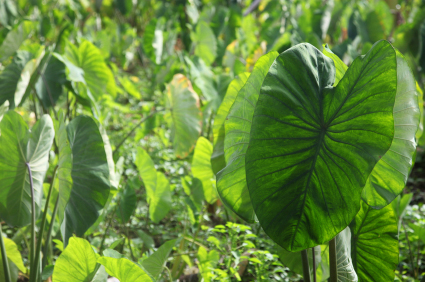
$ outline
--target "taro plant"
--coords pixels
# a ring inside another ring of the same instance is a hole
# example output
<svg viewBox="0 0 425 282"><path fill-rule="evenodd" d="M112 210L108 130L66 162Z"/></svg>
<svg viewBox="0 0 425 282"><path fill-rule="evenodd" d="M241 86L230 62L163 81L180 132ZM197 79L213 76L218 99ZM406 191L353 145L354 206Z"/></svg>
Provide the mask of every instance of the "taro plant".
<svg viewBox="0 0 425 282"><path fill-rule="evenodd" d="M0 218L10 226L21 227L30 225L31 239L29 246L29 281L34 282L42 281L42 274L52 269L46 264L53 259L49 256L49 249L54 222L57 217L61 225L61 232L65 247L73 234L81 236L94 224L107 200L110 192L109 169L103 139L97 124L92 118L84 116L78 116L66 125L64 112L59 112L58 120L53 121L49 115L43 115L30 130L24 120L17 112L11 110L5 113L0 123L0 184L1 188L0 197ZM10 241L5 241L0 233L4 279L9 282L18 274L14 270L17 266L23 273L28 272L16 258L16 252L9 252ZM43 182L50 163L53 167L53 175L46 193L45 203L43 208ZM53 142L58 156L49 161L49 157Z"/></svg>
<svg viewBox="0 0 425 282"><path fill-rule="evenodd" d="M249 77L242 75L228 92L218 113L224 129L214 131L222 144L216 143L217 155L224 154L225 164L217 174L217 190L223 202L244 220L253 221L257 218L264 231L279 245L289 252L300 252L304 279L310 281L310 272L316 282L316 268L320 263L312 256L313 267L311 273L307 250L322 245L322 249L329 253L330 281L392 281L398 260L397 223L393 209L388 204L399 195L404 187L414 161L417 133L420 121L419 96L413 74L403 56L386 41L377 41L366 54L355 59L349 68L325 46L323 53L309 44L299 44L280 54L270 53L259 59Z"/></svg>

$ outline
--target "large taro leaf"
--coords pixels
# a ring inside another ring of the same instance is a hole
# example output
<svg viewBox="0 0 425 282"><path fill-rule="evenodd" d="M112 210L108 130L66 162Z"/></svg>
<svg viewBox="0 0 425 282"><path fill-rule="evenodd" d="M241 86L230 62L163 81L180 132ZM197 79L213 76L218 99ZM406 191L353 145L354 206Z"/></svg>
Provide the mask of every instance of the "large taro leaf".
<svg viewBox="0 0 425 282"><path fill-rule="evenodd" d="M238 93L234 103L232 105L225 121L225 133L224 150L226 165L217 175L217 190L223 202L240 217L249 222L253 222L255 217L246 183L245 168L245 156L249 142L251 125L256 103L258 99L262 83L270 67L279 53L273 51L259 59L255 65L251 74L243 86Z"/></svg>
<svg viewBox="0 0 425 282"><path fill-rule="evenodd" d="M276 242L289 251L297 251L329 241L347 226L358 212L362 190L371 171L379 159L390 147L394 134L393 109L397 85L396 62L396 52L387 41L380 41L364 56L358 57L352 64L336 87L332 87L335 75L335 70L332 61L308 43L297 45L281 54L272 65L264 81L254 115L250 141L246 157L246 175L251 200L256 214L265 232Z"/></svg>
<svg viewBox="0 0 425 282"><path fill-rule="evenodd" d="M218 110L214 120L213 129L213 137L214 135L213 144L214 145L213 152L211 158L211 163L214 174L216 174L227 165L226 164L224 153L225 126L225 121L230 110L230 109L234 102L240 89L244 86L250 74L245 71L232 81L229 85L225 96Z"/></svg>
<svg viewBox="0 0 425 282"><path fill-rule="evenodd" d="M183 74L175 74L172 81L168 86L168 91L167 91L170 110L170 114L172 122L172 126L173 146L177 157L184 158L191 152L201 132L202 122L202 113L200 110L199 97L193 90L190 82Z"/></svg>
<svg viewBox="0 0 425 282"><path fill-rule="evenodd" d="M195 55L201 58L207 65L211 65L214 61L217 55L217 41L213 31L210 27L209 24L204 21L200 21L196 27L196 32L192 34L192 39L195 45Z"/></svg>
<svg viewBox="0 0 425 282"><path fill-rule="evenodd" d="M153 278L142 266L131 261L124 256L117 252L113 250L104 250L104 256L98 258L97 262L104 266L107 273L112 276L117 278L121 282L150 282L155 281Z"/></svg>
<svg viewBox="0 0 425 282"><path fill-rule="evenodd" d="M369 177L362 193L362 198L366 203L374 208L382 208L390 203L401 193L405 186L412 167L416 151L416 145L415 136L418 129L421 114L418 103L418 98L419 94L416 90L416 83L415 78L407 62L401 54L397 51L397 92L393 111L395 132L393 141L390 148L377 163Z"/></svg>
<svg viewBox="0 0 425 282"><path fill-rule="evenodd" d="M359 281L393 281L395 275L394 271L397 267L399 254L397 237L398 233L397 221L391 204L380 210L376 210L369 207L366 203L362 202L360 211L350 225L352 235L351 246L351 252L354 268L359 278Z"/></svg>
<svg viewBox="0 0 425 282"><path fill-rule="evenodd" d="M73 184L69 201L65 209L65 217L63 231L65 246L69 237L74 233L78 236L83 236L90 226L95 223L99 215L99 211L103 208L107 201L110 192L109 171L106 155L102 138L96 123L91 117L83 116L78 116L69 123L67 127L68 138L72 152L72 175Z"/></svg>
<svg viewBox="0 0 425 282"><path fill-rule="evenodd" d="M58 114L58 120L53 121L56 133L55 138L56 145L58 146L59 156L58 165L56 176L54 180L54 187L58 193L58 212L59 222L63 221L65 209L71 194L73 182L71 175L72 173L72 153L67 134L65 120L64 122L65 117L64 112L60 111Z"/></svg>
<svg viewBox="0 0 425 282"><path fill-rule="evenodd" d="M11 278L10 276L11 281L18 281L18 274L19 276L18 270L19 270L24 273L28 272L27 271L24 265L20 251L19 252L18 247L14 241L8 238L4 237L3 237L6 253L9 266L9 271ZM0 281L6 281L5 276L5 271L4 271L2 258L0 255Z"/></svg>
<svg viewBox="0 0 425 282"><path fill-rule="evenodd" d="M194 177L199 179L202 183L203 191L204 196L207 202L211 204L217 200L217 194L215 184L214 174L212 170L210 159L212 154L212 146L210 142L205 138L201 136L197 141L192 162L191 169Z"/></svg>
<svg viewBox="0 0 425 282"><path fill-rule="evenodd" d="M323 54L332 59L334 63L335 67L335 72L336 70L334 85L332 86L336 86L345 74L345 73L348 68L342 60L335 54L330 50L327 44L323 46Z"/></svg>
<svg viewBox="0 0 425 282"><path fill-rule="evenodd" d="M31 169L34 193L34 197L36 213L36 218L39 213L43 194L42 189L43 181L47 170L49 166L48 158L54 135L53 123L49 115L43 115L30 131L23 119L19 114L13 111L9 111L4 116L0 124L0 188L0 217L11 225L20 227L27 225L31 222L31 190L29 174L26 163L28 163Z"/></svg>
<svg viewBox="0 0 425 282"><path fill-rule="evenodd" d="M71 237L68 245L58 258L55 264L52 279L56 282L68 282L87 281L91 281L95 273L97 261L95 252L89 242L83 239L75 237Z"/></svg>

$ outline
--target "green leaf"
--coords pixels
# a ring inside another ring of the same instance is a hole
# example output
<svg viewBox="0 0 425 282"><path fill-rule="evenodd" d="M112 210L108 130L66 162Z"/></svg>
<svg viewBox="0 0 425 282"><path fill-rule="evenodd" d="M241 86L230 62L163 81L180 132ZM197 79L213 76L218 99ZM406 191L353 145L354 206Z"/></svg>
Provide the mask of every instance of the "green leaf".
<svg viewBox="0 0 425 282"><path fill-rule="evenodd" d="M82 82L81 80L80 71L77 71L76 67L82 70L85 84L90 92L89 98L91 94L96 102L107 92L113 96L116 96L116 89L115 80L111 71L104 61L100 51L91 42L84 40L78 48L70 43L67 44L65 52L65 57L69 62L63 61L69 69L72 75L76 71L76 77L75 81ZM74 67L70 68L70 62ZM59 59L61 57L55 56ZM72 79L73 75L69 78Z"/></svg>
<svg viewBox="0 0 425 282"><path fill-rule="evenodd" d="M323 46L323 54L332 59L334 63L336 71L334 86L336 86L340 80L341 80L348 68L342 60L341 62L341 59L329 49L328 45L327 44Z"/></svg>
<svg viewBox="0 0 425 282"><path fill-rule="evenodd" d="M109 171L106 155L102 138L97 125L91 117L83 116L78 116L71 121L67 127L68 138L72 152L72 174L73 184L70 198L65 210L64 231L64 245L73 232L78 236L83 236L93 223L94 224L99 216L99 211L105 206L110 192Z"/></svg>
<svg viewBox="0 0 425 282"><path fill-rule="evenodd" d="M214 120L213 129L214 142L213 143L214 146L213 151L211 158L211 163L214 174L216 174L227 165L226 164L224 153L225 127L225 121L230 110L230 109L234 102L240 89L244 86L250 74L245 71L232 81L229 85L225 96L218 110Z"/></svg>
<svg viewBox="0 0 425 282"><path fill-rule="evenodd" d="M199 262L199 269L201 274L204 281L212 281L213 275L214 277L213 271L216 266L218 262L220 257L218 252L216 250L212 250L208 252L205 248L201 246L198 251L198 254L197 254Z"/></svg>
<svg viewBox="0 0 425 282"><path fill-rule="evenodd" d="M123 190L120 194L120 200L118 208L118 212L119 218L122 223L125 223L129 221L130 217L134 212L136 208L137 203L135 188L132 180L129 180Z"/></svg>
<svg viewBox="0 0 425 282"><path fill-rule="evenodd" d="M35 30L35 23L28 21L24 21L17 26L7 34L0 47L0 62L4 61L15 53L33 30Z"/></svg>
<svg viewBox="0 0 425 282"><path fill-rule="evenodd" d="M215 185L215 177L211 167L211 162L210 162L212 151L212 144L205 138L201 136L197 141L195 149L191 167L192 171L194 177L199 179L202 183L203 191L204 196L207 202L211 204L217 200L217 195Z"/></svg>
<svg viewBox="0 0 425 282"><path fill-rule="evenodd" d="M181 178L181 182L185 192L187 194L194 205L197 211L201 211L203 205L204 195L203 186L201 180L197 178L192 178L192 180L190 176L186 176Z"/></svg>
<svg viewBox="0 0 425 282"><path fill-rule="evenodd" d="M180 158L185 158L192 150L201 132L202 124L202 112L200 111L199 98L192 88L190 81L183 74L175 74L172 81L168 86L168 91L167 91L170 110L169 115L171 116L172 124L172 136L175 155Z"/></svg>
<svg viewBox="0 0 425 282"><path fill-rule="evenodd" d="M54 187L56 191L58 191L59 202L58 205L58 213L59 221L61 224L64 218L65 209L70 197L73 184L73 181L71 176L72 172L72 153L67 134L65 120L65 115L63 111L58 112L58 120L53 121L56 133L55 137L55 141L58 147L59 155L57 173L54 181Z"/></svg>
<svg viewBox="0 0 425 282"><path fill-rule="evenodd" d="M68 245L58 258L56 261L53 272L52 280L56 282L66 282L89 281L88 279L92 277L96 269L96 256L89 242L81 238L71 237Z"/></svg>
<svg viewBox="0 0 425 282"><path fill-rule="evenodd" d="M46 266L43 270L41 275L41 279L44 281L49 279L49 277L51 277L53 273L54 269L54 265L50 265Z"/></svg>
<svg viewBox="0 0 425 282"><path fill-rule="evenodd" d="M18 247L14 241L8 238L4 237L3 238L3 239L5 247L8 260L14 264L21 272L26 273L27 271L26 267L24 265L23 260L21 254L18 249ZM1 257L0 260L1 262Z"/></svg>
<svg viewBox="0 0 425 282"><path fill-rule="evenodd" d="M31 220L31 191L29 175L26 163L29 163L32 175L36 213L36 217L38 216L43 195L42 186L45 175L49 165L48 158L54 135L53 123L49 115L43 115L30 131L23 119L19 114L13 111L9 111L4 116L0 124L0 172L0 188L0 217L10 225L21 227L30 224Z"/></svg>
<svg viewBox="0 0 425 282"><path fill-rule="evenodd" d="M415 78L407 62L401 54L397 51L397 92L393 111L395 132L393 141L389 150L380 159L374 168L367 181L364 189L362 193L362 199L371 207L379 209L389 204L401 193L405 186L412 167L416 150L416 145L415 137L420 121L420 111L418 103L418 94L416 91L416 83Z"/></svg>
<svg viewBox="0 0 425 282"><path fill-rule="evenodd" d="M155 193L153 198L151 199L149 207L149 211L151 220L155 223L157 223L165 217L168 213L171 207L172 202L171 199L171 193L170 186L168 180L164 174L160 172L157 172L157 185L155 189Z"/></svg>
<svg viewBox="0 0 425 282"><path fill-rule="evenodd" d="M145 53L154 63L159 64L161 63L161 60L163 48L163 32L161 28L161 21L158 22L154 17L147 25L144 32L143 37L142 45Z"/></svg>
<svg viewBox="0 0 425 282"><path fill-rule="evenodd" d="M158 279L159 276L163 270L169 255L171 252L173 248L180 240L176 239L174 239L166 242L158 248L158 250L154 252L154 253L144 260L143 260L141 264L143 267L145 269L152 275L154 279Z"/></svg>
<svg viewBox="0 0 425 282"><path fill-rule="evenodd" d="M352 235L351 248L351 252L354 268L358 275L359 281L393 281L395 275L394 271L397 267L399 255L397 235L398 235L397 223L395 215L391 206L387 206L379 210L373 209L363 202L361 202L361 208L353 221L350 225Z"/></svg>
<svg viewBox="0 0 425 282"><path fill-rule="evenodd" d="M10 108L13 109L18 106L15 102L15 94L17 91L22 92L22 89L18 89L18 84L21 79L21 75L26 66L31 60L33 56L30 52L26 51L18 51L12 61L5 69L0 75L0 104L2 104L8 100ZM25 86L21 84L21 88ZM18 105L20 101L19 99Z"/></svg>
<svg viewBox="0 0 425 282"><path fill-rule="evenodd" d="M371 42L375 42L382 39L386 39L390 34L393 24L394 18L392 14L390 9L385 1L375 2L377 3L372 11L368 13L366 19L365 23L369 38Z"/></svg>
<svg viewBox="0 0 425 282"><path fill-rule="evenodd" d="M409 205L413 196L413 193L407 193L409 194L404 194L401 198L401 195L397 196L393 201L391 204L397 219L398 225L398 229L400 232L402 220L404 216L406 207Z"/></svg>
<svg viewBox="0 0 425 282"><path fill-rule="evenodd" d="M117 278L121 282L149 282L154 281L140 266L136 264L124 257L120 258L116 258L103 256L97 259L98 263L102 264L105 268L106 272L110 275Z"/></svg>
<svg viewBox="0 0 425 282"><path fill-rule="evenodd" d="M380 41L364 56L358 57L352 64L336 87L332 87L335 76L333 61L309 44L300 44L282 53L271 67L264 81L254 114L249 145L246 156L246 174L249 192L255 212L265 232L277 243L289 251L297 251L329 241L345 228L358 212L362 190L370 173L379 159L390 147L394 134L393 110L397 84L396 63L396 52L388 42Z"/></svg>
<svg viewBox="0 0 425 282"><path fill-rule="evenodd" d="M39 77L35 85L35 89L38 97L46 108L47 108L52 106L52 99L55 104L62 93L62 86L66 81L65 64L58 59L56 57L52 56L45 69L43 75Z"/></svg>
<svg viewBox="0 0 425 282"><path fill-rule="evenodd" d="M297 252L290 252L278 246L277 247L277 253L281 262L292 271L301 275L303 275L303 264L301 255L301 251ZM314 249L315 259L316 263L316 267L319 267L322 259L321 254L321 247L317 245ZM310 273L312 273L313 269L312 265L313 261L312 257L313 253L312 248L307 250L308 259L310 268Z"/></svg>
<svg viewBox="0 0 425 282"><path fill-rule="evenodd" d="M19 275L19 270L17 266L8 258L9 270L9 271L11 278L9 278L13 281L18 281ZM5 276L5 274L3 266L2 257L0 257L0 261L1 265L0 270L0 281L2 282L6 281Z"/></svg>
<svg viewBox="0 0 425 282"><path fill-rule="evenodd" d="M138 169L141 178L144 184L146 190L147 198L148 203L154 196L157 183L157 176L155 167L154 163L147 152L143 149L139 147L137 150L136 160L135 163Z"/></svg>
<svg viewBox="0 0 425 282"><path fill-rule="evenodd" d="M2 104L4 105L0 105L0 123L2 119L4 114L9 110L9 103L10 102L6 101ZM0 132L1 134L1 130Z"/></svg>
<svg viewBox="0 0 425 282"><path fill-rule="evenodd" d="M199 21L196 27L196 32L192 35L195 46L195 55L201 58L207 65L211 65L214 61L217 55L217 42L214 33L207 22L203 21Z"/></svg>
<svg viewBox="0 0 425 282"><path fill-rule="evenodd" d="M250 134L251 125L256 104L259 96L262 83L270 67L278 54L277 52L272 52L261 57L255 65L251 74L243 86L239 91L235 100L226 118L225 125L225 133L224 150L226 167L217 174L217 190L223 203L243 219L249 222L253 222L255 217L251 202L246 180L245 167L245 155L247 151Z"/></svg>

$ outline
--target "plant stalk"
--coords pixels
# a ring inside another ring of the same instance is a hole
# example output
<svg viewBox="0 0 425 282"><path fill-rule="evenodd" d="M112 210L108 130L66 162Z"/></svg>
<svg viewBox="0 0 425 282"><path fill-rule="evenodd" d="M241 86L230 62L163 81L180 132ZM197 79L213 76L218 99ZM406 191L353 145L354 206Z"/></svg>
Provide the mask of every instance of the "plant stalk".
<svg viewBox="0 0 425 282"><path fill-rule="evenodd" d="M35 200L33 182L31 169L29 163L26 163L29 175L31 195L31 211L32 215L31 226L31 232L30 253L30 257L29 257L31 269L30 267L31 275L31 277L34 270L35 272L38 270L31 268L34 264L35 254L35 245L36 247L35 239L36 241L35 234L35 226L36 222L35 207Z"/></svg>
<svg viewBox="0 0 425 282"><path fill-rule="evenodd" d="M45 247L43 253L42 268L44 268L47 264L47 260L48 256L47 254L49 250L51 247L51 235L53 231L54 223L57 214L59 203L59 197L58 195L54 208L51 221L49 227L47 234L47 237L45 243Z"/></svg>
<svg viewBox="0 0 425 282"><path fill-rule="evenodd" d="M46 200L45 206L42 219L38 236L37 246L36 249L34 262L32 264L32 268L34 268L36 272L32 271L31 270L30 277L30 282L36 282L38 274L40 259L42 244L43 235L45 227L47 221L47 217L48 209L52 192L53 190L53 186L57 171L58 167L59 166L56 166L53 173L53 178L51 182L50 186ZM52 218L52 223L53 225L54 218Z"/></svg>
<svg viewBox="0 0 425 282"><path fill-rule="evenodd" d="M313 282L317 282L316 273L316 266L315 251L315 247L313 247L312 250L312 262L313 266L312 264L313 269L312 270L313 278Z"/></svg>
<svg viewBox="0 0 425 282"><path fill-rule="evenodd" d="M408 248L410 257L412 270L413 270L414 278L417 278L417 275L414 263L413 253L412 252L410 242L406 228L404 221L402 219L402 223L406 239L408 244Z"/></svg>
<svg viewBox="0 0 425 282"><path fill-rule="evenodd" d="M2 226L0 221L0 243L1 251L3 266L4 274L5 278L5 282L12 282L10 272L7 256L3 238L2 231Z"/></svg>
<svg viewBox="0 0 425 282"><path fill-rule="evenodd" d="M310 275L310 269L309 265L308 256L307 250L302 250L301 253L302 262L303 270L303 278L304 282L311 282Z"/></svg>
<svg viewBox="0 0 425 282"><path fill-rule="evenodd" d="M336 238L333 238L329 243L329 254L330 272L330 282L337 282L338 280L337 269L337 265L336 246Z"/></svg>

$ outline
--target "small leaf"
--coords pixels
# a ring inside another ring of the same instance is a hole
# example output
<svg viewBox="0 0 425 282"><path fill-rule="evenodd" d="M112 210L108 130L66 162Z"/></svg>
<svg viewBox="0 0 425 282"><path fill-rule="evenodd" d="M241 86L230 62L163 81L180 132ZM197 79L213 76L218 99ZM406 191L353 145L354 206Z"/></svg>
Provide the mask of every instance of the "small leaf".
<svg viewBox="0 0 425 282"><path fill-rule="evenodd" d="M174 239L166 242L158 248L158 250L154 252L154 253L144 260L143 260L141 264L143 267L145 269L152 275L154 279L158 279L159 276L163 270L169 255L171 252L173 248L180 240L176 239Z"/></svg>
<svg viewBox="0 0 425 282"><path fill-rule="evenodd" d="M216 38L208 23L204 21L199 21L196 27L196 33L193 34L193 39L195 46L195 55L200 56L207 65L211 65L214 61L217 55L217 43Z"/></svg>

